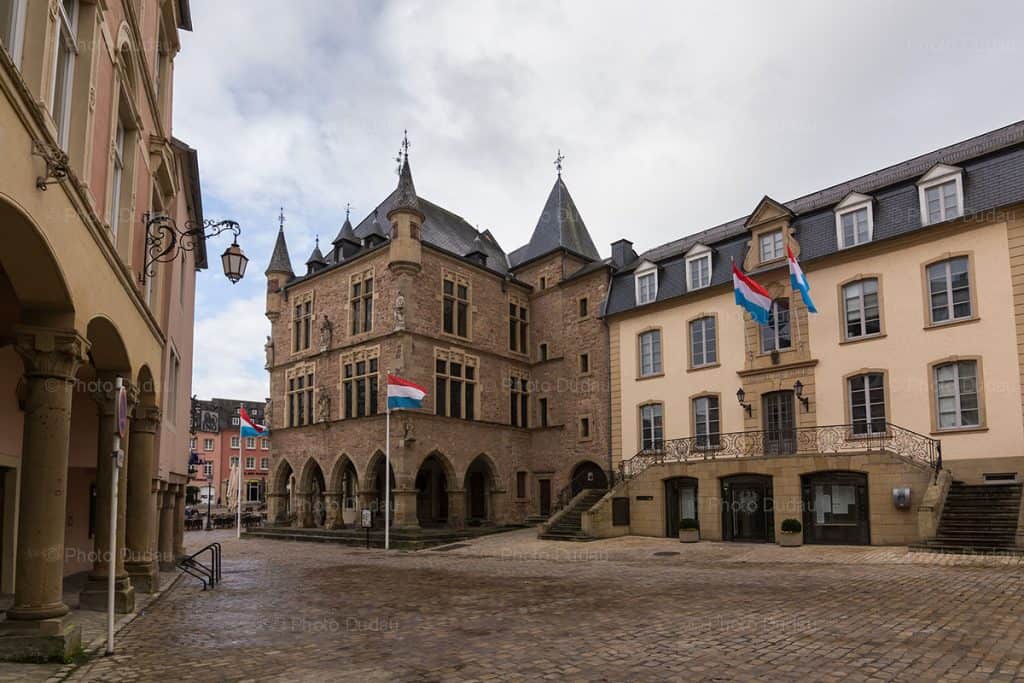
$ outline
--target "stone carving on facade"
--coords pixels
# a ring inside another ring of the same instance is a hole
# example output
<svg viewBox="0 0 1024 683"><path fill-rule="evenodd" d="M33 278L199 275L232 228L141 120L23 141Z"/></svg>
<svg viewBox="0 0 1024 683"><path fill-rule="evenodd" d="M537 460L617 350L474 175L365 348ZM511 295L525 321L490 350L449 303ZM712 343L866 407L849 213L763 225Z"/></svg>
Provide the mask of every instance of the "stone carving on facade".
<svg viewBox="0 0 1024 683"><path fill-rule="evenodd" d="M317 408L316 416L318 422L322 422L326 425L330 420L331 404L331 399L329 391L326 387L322 386L318 389Z"/></svg>
<svg viewBox="0 0 1024 683"><path fill-rule="evenodd" d="M275 356L274 344L272 337L268 335L266 338L265 349L265 369L271 369L274 364L274 354Z"/></svg>
<svg viewBox="0 0 1024 683"><path fill-rule="evenodd" d="M271 419L272 413L273 402L271 398L267 398L265 402L264 413L264 425L267 431L269 431L271 427L272 417Z"/></svg>
<svg viewBox="0 0 1024 683"><path fill-rule="evenodd" d="M333 324L325 313L320 328L320 351L323 352L327 351L331 346L333 335Z"/></svg>
<svg viewBox="0 0 1024 683"><path fill-rule="evenodd" d="M404 295L400 292L399 292L395 302L394 313L396 330L404 330L406 325L406 301Z"/></svg>
<svg viewBox="0 0 1024 683"><path fill-rule="evenodd" d="M403 426L403 447L408 447L415 441L414 428L414 423L409 419L405 419Z"/></svg>

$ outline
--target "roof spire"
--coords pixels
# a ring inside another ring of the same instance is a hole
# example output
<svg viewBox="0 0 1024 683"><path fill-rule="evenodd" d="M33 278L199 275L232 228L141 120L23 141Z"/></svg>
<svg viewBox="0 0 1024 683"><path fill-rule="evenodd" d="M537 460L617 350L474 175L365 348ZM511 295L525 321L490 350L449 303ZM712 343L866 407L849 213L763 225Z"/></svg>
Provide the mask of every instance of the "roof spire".
<svg viewBox="0 0 1024 683"><path fill-rule="evenodd" d="M268 274L275 272L288 274L290 276L295 276L290 262L290 258L284 235L284 215L282 206L279 216L279 231L268 267L265 273Z"/></svg>
<svg viewBox="0 0 1024 683"><path fill-rule="evenodd" d="M554 164L556 168L558 178L561 178L561 176L563 165L564 157L559 149L557 152L557 155Z"/></svg>
<svg viewBox="0 0 1024 683"><path fill-rule="evenodd" d="M285 216L283 210L283 206L280 206L280 212L278 217L279 223L279 227L280 231L283 231L285 220Z"/></svg>
<svg viewBox="0 0 1024 683"><path fill-rule="evenodd" d="M399 172L399 180L394 205L389 214L394 211L405 209L421 213L410 169L408 150L410 146L406 130L401 145L401 151L397 159L400 163Z"/></svg>
<svg viewBox="0 0 1024 683"><path fill-rule="evenodd" d="M345 209L346 211L346 221L349 221L350 216L350 212L352 207L350 202L348 202Z"/></svg>

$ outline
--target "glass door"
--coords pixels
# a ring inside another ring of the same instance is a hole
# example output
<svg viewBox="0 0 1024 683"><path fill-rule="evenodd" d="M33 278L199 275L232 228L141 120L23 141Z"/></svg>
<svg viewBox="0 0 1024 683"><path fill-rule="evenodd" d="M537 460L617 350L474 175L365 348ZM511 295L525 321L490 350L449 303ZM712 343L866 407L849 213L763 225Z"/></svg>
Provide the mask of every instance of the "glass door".
<svg viewBox="0 0 1024 683"><path fill-rule="evenodd" d="M791 454L796 452L796 441L794 399L793 391L780 391L764 394L762 400L765 455L774 455Z"/></svg>

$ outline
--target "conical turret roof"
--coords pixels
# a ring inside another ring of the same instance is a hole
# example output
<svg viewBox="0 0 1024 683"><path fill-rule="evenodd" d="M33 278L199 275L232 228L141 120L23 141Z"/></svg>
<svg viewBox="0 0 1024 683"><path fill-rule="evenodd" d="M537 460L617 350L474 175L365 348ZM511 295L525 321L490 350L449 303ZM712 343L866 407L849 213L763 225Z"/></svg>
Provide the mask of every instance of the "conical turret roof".
<svg viewBox="0 0 1024 683"><path fill-rule="evenodd" d="M293 276L294 272L291 265L290 258L283 229L282 225L279 230L270 261L264 274L276 273L286 273Z"/></svg>
<svg viewBox="0 0 1024 683"><path fill-rule="evenodd" d="M600 255L564 182L559 174L551 191L529 242L526 246L515 253L515 266L559 249L563 249L593 261L600 260Z"/></svg>

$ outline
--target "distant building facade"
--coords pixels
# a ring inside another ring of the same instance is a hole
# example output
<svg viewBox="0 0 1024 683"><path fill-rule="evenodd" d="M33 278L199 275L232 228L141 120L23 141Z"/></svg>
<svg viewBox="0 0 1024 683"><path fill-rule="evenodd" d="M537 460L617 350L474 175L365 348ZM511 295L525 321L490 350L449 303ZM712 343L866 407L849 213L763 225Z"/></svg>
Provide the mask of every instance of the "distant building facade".
<svg viewBox="0 0 1024 683"><path fill-rule="evenodd" d="M216 493L212 504L226 504L231 468L239 462L240 448L243 468L243 503L260 504L266 501L266 483L270 466L270 436L254 437L239 437L239 408L243 405L251 418L260 425L264 419L264 404L261 402L214 398L209 400L193 400L193 418L194 432L189 444L193 463L191 479L191 486L201 490L210 485Z"/></svg>

